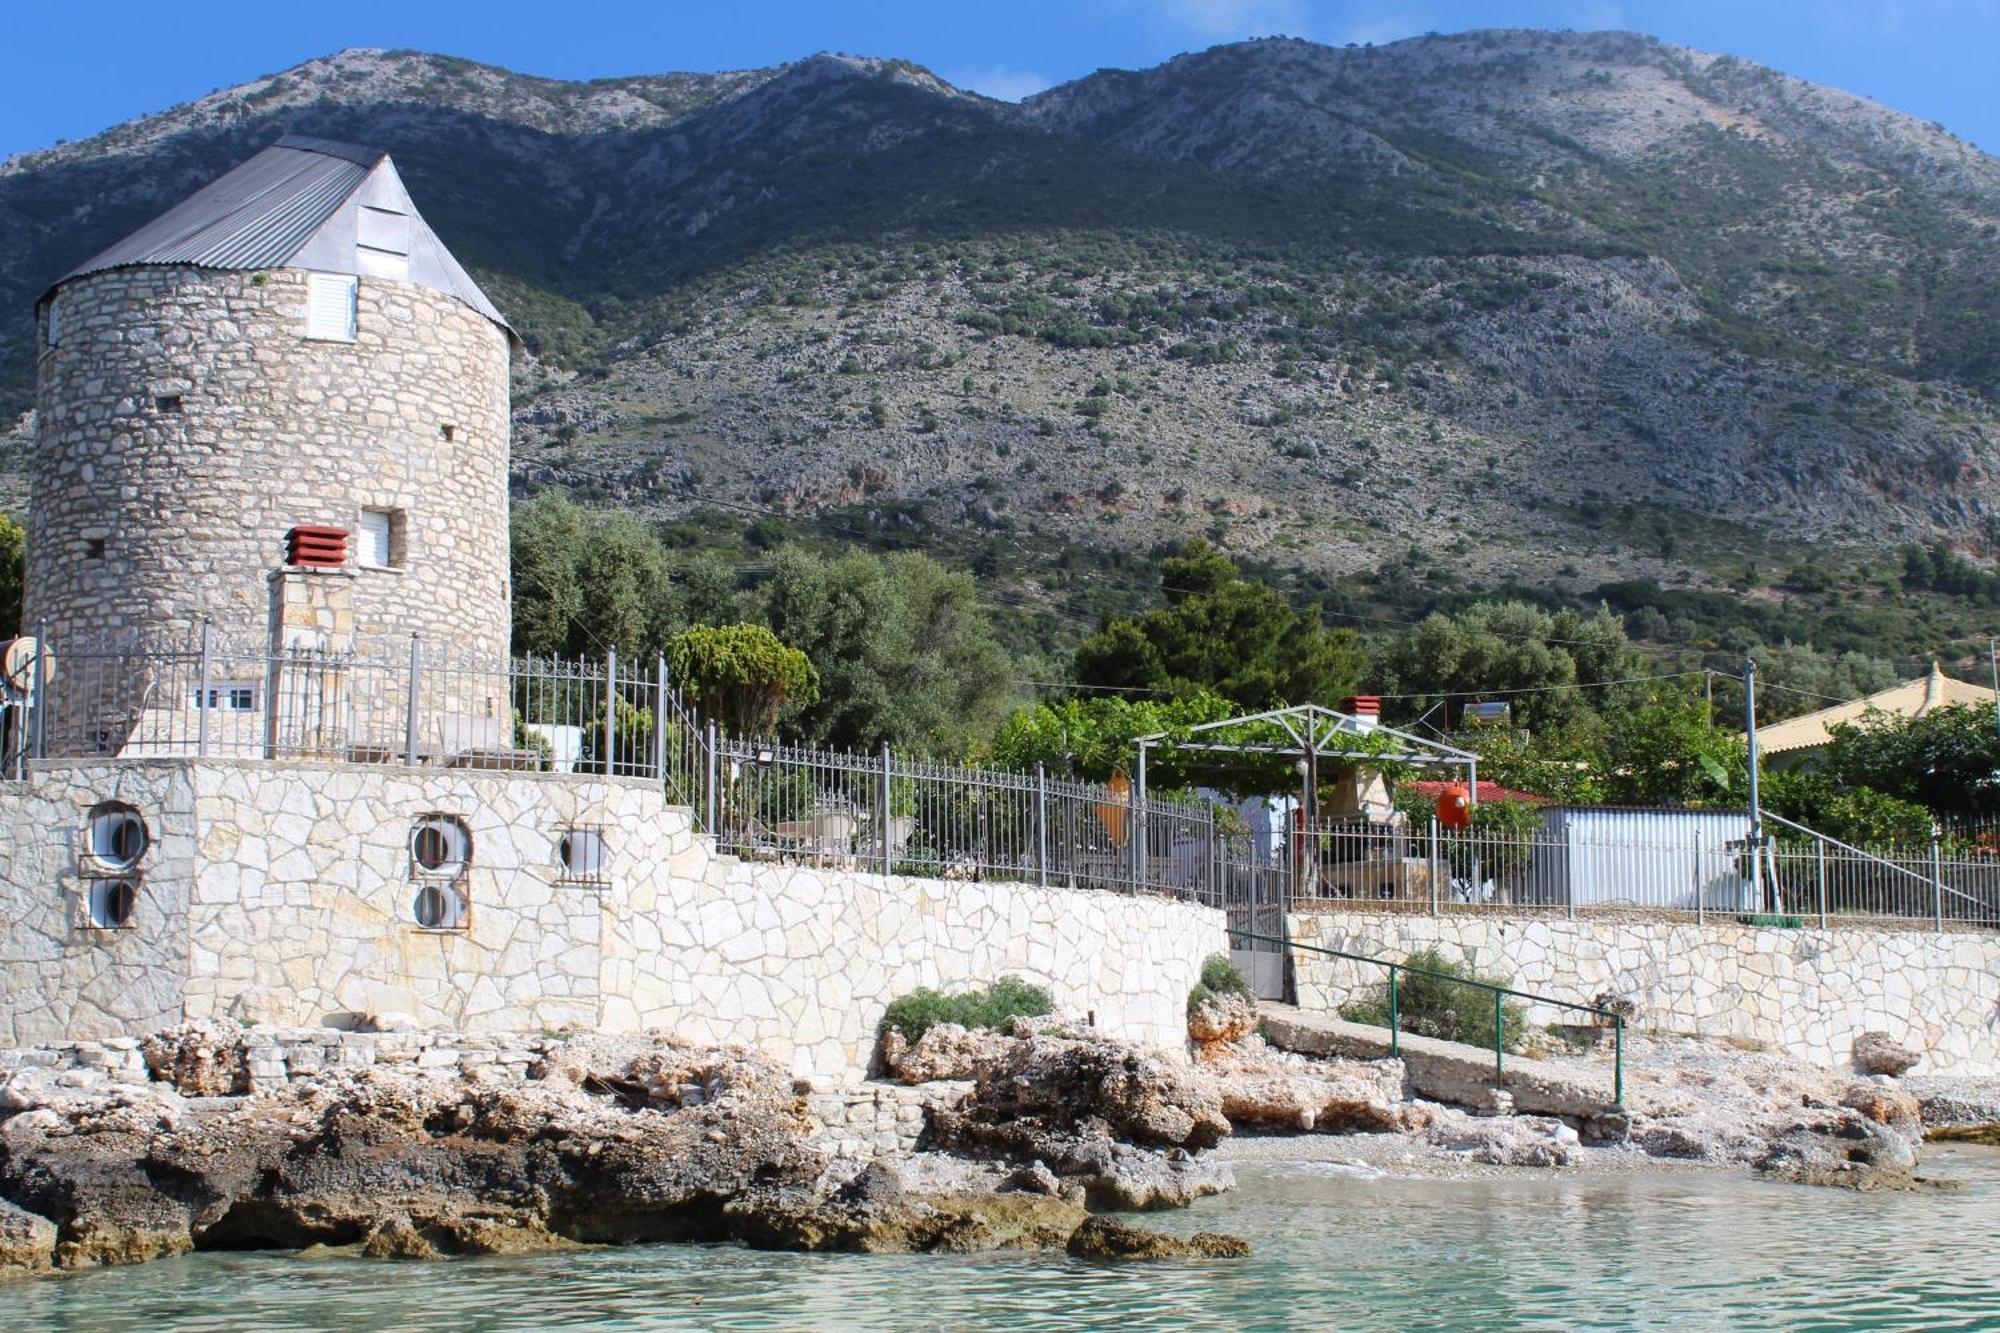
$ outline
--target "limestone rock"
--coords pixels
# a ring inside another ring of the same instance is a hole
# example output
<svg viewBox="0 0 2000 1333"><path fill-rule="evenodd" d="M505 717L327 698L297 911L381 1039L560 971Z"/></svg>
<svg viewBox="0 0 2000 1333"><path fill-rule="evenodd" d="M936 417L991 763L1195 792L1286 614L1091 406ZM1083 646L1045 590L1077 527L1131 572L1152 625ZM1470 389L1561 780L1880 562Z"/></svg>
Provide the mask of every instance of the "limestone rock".
<svg viewBox="0 0 2000 1333"><path fill-rule="evenodd" d="M52 1266L57 1236L56 1226L47 1219L0 1199L0 1277L47 1270Z"/></svg>
<svg viewBox="0 0 2000 1333"><path fill-rule="evenodd" d="M1861 1073L1900 1076L1917 1064L1922 1056L1895 1040L1889 1033L1869 1030L1854 1039L1852 1051L1854 1065Z"/></svg>
<svg viewBox="0 0 2000 1333"><path fill-rule="evenodd" d="M1559 1119L1534 1116L1475 1117L1449 1110L1428 1127L1427 1136L1434 1145L1465 1154L1473 1161L1491 1165L1549 1167L1570 1165L1580 1144L1578 1132Z"/></svg>
<svg viewBox="0 0 2000 1333"><path fill-rule="evenodd" d="M1242 1063L1215 1070L1224 1114L1233 1125L1256 1125L1328 1132L1363 1132L1399 1130L1406 1127L1402 1061L1373 1061L1328 1060L1315 1062L1308 1068L1259 1067Z"/></svg>
<svg viewBox="0 0 2000 1333"><path fill-rule="evenodd" d="M250 1077L242 1027L231 1022L193 1022L147 1036L141 1046L145 1061L154 1078L171 1084L184 1096L231 1096L249 1092Z"/></svg>
<svg viewBox="0 0 2000 1333"><path fill-rule="evenodd" d="M1251 1251L1247 1242L1226 1233L1198 1232L1185 1240L1103 1217L1091 1217L1082 1223L1068 1239L1067 1250L1071 1256L1104 1259L1148 1259L1194 1257L1247 1257Z"/></svg>
<svg viewBox="0 0 2000 1333"><path fill-rule="evenodd" d="M1877 1124L1896 1127L1908 1138L1920 1138L1922 1133L1920 1102L1913 1094L1885 1082L1859 1081L1849 1086L1842 1095L1840 1105L1856 1111Z"/></svg>
<svg viewBox="0 0 2000 1333"><path fill-rule="evenodd" d="M884 1067L897 1078L909 1084L949 1080L967 1080L975 1077L982 1062L997 1058L1012 1039L997 1032L969 1030L957 1024L943 1023L929 1028L912 1044L891 1028L884 1038L881 1053Z"/></svg>
<svg viewBox="0 0 2000 1333"><path fill-rule="evenodd" d="M1226 1047L1241 1040L1256 1031L1258 1020L1256 1003L1252 998L1233 991L1209 993L1188 1011L1188 1036L1195 1044L1198 1058L1213 1059Z"/></svg>
<svg viewBox="0 0 2000 1333"><path fill-rule="evenodd" d="M1167 1071L1120 1044L1063 1037L1003 1038L1038 1058L997 1065L1057 1076L1043 1091L1017 1098L1059 1155L1021 1163L927 1153L862 1165L821 1152L806 1110L811 1091L780 1065L739 1048L695 1048L654 1033L539 1040L538 1076L501 1081L435 1071L413 1058L348 1068L334 1063L243 1096L183 1098L166 1084L68 1087L47 1079L48 1069L15 1071L20 1111L0 1120L0 1193L54 1227L19 1222L23 1252L63 1267L136 1262L195 1249L357 1245L376 1257L525 1253L574 1245L670 1240L729 1241L794 1248L905 1251L1064 1246L1082 1223L1088 1195L1133 1207L1181 1203L1228 1185L1227 1173L1182 1150L1139 1147L1114 1135L1177 1133L1188 1142L1214 1130L1211 1112ZM206 1088L230 1065L222 1033L174 1033L154 1045L158 1067ZM482 1053L454 1035L446 1053Z"/></svg>
<svg viewBox="0 0 2000 1333"><path fill-rule="evenodd" d="M1767 1152L1752 1164L1760 1174L1793 1183L1827 1185L1862 1190L1919 1188L1925 1183L1914 1174L1917 1158L1915 1141L1905 1133L1848 1107L1828 1108L1800 1119L1772 1138Z"/></svg>
<svg viewBox="0 0 2000 1333"><path fill-rule="evenodd" d="M1201 1158L1198 1151L1215 1145L1230 1130L1214 1081L1195 1069L1173 1065L1136 1048L1072 1028L1005 1040L979 1062L972 1088L960 1105L932 1108L932 1139L942 1148L1021 1163L1039 1160L1057 1175L1081 1185L1092 1207L1141 1208L1180 1206L1234 1184L1227 1168Z"/></svg>

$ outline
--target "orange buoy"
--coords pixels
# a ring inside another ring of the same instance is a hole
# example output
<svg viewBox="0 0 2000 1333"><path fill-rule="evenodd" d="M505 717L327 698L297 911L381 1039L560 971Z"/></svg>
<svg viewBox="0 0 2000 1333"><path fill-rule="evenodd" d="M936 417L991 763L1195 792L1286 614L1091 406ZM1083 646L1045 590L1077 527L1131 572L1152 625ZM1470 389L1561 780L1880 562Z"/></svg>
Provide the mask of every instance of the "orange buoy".
<svg viewBox="0 0 2000 1333"><path fill-rule="evenodd" d="M1442 826L1456 830L1463 830L1470 827L1472 819L1471 803L1467 788L1461 784L1454 783L1446 787L1436 800L1434 809L1437 819Z"/></svg>
<svg viewBox="0 0 2000 1333"><path fill-rule="evenodd" d="M1106 784L1109 799L1097 805L1096 810L1114 846L1124 847L1127 818L1130 808L1131 784L1123 769L1115 770Z"/></svg>

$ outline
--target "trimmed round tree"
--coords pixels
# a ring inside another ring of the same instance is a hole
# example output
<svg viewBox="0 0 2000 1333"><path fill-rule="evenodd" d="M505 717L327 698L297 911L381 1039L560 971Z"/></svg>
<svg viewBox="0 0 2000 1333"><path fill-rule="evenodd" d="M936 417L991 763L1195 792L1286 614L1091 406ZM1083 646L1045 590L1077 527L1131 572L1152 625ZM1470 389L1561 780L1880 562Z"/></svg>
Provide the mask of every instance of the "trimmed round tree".
<svg viewBox="0 0 2000 1333"><path fill-rule="evenodd" d="M672 638L666 646L670 675L704 715L717 721L729 734L745 739L770 735L781 710L787 703L809 704L818 698L819 676L803 652L784 643L762 626L740 624L716 627L698 625Z"/></svg>

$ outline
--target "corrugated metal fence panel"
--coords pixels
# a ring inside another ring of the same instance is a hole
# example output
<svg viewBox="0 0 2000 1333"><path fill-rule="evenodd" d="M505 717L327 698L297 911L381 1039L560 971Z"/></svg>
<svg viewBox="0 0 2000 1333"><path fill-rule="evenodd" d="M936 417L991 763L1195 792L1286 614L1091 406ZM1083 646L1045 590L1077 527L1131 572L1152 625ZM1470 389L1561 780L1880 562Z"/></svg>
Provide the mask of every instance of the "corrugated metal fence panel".
<svg viewBox="0 0 2000 1333"><path fill-rule="evenodd" d="M1559 881L1540 883L1544 892L1556 891L1575 906L1629 905L1661 909L1750 911L1753 892L1742 868L1740 845L1750 830L1747 812L1572 807L1550 810L1544 827L1548 837L1559 848L1562 861Z"/></svg>

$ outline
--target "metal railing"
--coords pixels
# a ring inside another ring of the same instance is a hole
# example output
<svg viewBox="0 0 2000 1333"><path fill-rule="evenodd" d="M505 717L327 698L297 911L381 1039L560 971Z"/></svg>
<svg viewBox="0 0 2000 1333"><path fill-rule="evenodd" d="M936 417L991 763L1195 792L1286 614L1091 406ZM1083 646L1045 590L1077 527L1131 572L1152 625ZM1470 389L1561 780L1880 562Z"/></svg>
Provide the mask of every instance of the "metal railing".
<svg viewBox="0 0 2000 1333"><path fill-rule="evenodd" d="M0 773L20 777L31 759L206 757L539 770L657 779L724 851L748 858L820 862L899 873L1169 893L1231 910L1233 925L1268 927L1296 904L1369 904L1388 911L1633 912L1791 916L2000 927L2000 857L1934 838L1926 850L1857 848L1767 813L1778 833L1751 857L1745 817L1690 814L1683 829L1658 821L1618 836L1550 825L1524 832L1413 826L1405 819L1333 818L1294 834L1281 854L1261 859L1230 849L1211 802L1172 794L1121 792L1036 771L1020 772L726 738L671 688L663 658L635 663L534 658L498 663L473 662L421 641L352 641L340 648L285 648L221 634L207 623L178 638L51 644L0 697Z"/></svg>
<svg viewBox="0 0 2000 1333"><path fill-rule="evenodd" d="M1222 900L1216 859L1215 812L1210 803L1154 793L1143 802L1100 786L1031 773L900 758L886 747L875 755L728 739L710 730L694 737L711 755L701 817L722 851L750 859L871 869L886 873L1168 893L1217 904Z"/></svg>
<svg viewBox="0 0 2000 1333"><path fill-rule="evenodd" d="M1896 847L1870 850L1848 844L1766 811L1763 819L1780 831L1766 838L1763 881L1767 887L1764 909L1774 914L1815 918L1823 926L1832 918L1884 918L1928 920L1939 930L1951 925L2000 926L2000 859L1988 856L1948 856L1938 830L1923 849Z"/></svg>
<svg viewBox="0 0 2000 1333"><path fill-rule="evenodd" d="M1228 930L1233 944L1238 938L1248 944L1301 951L1387 969L1386 1000L1391 1057L1401 1055L1402 1024L1400 979L1407 974L1490 994L1493 1007L1492 1045L1496 1083L1505 1080L1506 1021L1505 1002L1509 998L1590 1015L1601 1025L1608 1020L1614 1036L1613 1105L1622 1108L1624 1080L1623 1015L1587 1004L1564 1000L1410 964L1232 929Z"/></svg>
<svg viewBox="0 0 2000 1333"><path fill-rule="evenodd" d="M2000 857L1952 855L1936 840L1927 849L1869 849L1841 842L1765 812L1768 832L1759 858L1751 855L1747 817L1689 815L1683 822L1649 818L1630 831L1564 827L1554 820L1530 831L1452 830L1433 820L1415 826L1399 821L1331 823L1302 832L1288 866L1290 902L1436 914L1442 911L1554 913L1570 917L1643 913L1687 918L1792 917L2000 928Z"/></svg>
<svg viewBox="0 0 2000 1333"><path fill-rule="evenodd" d="M206 624L182 637L55 644L33 662L35 677L4 703L5 773L18 777L31 759L194 757L416 765L659 777L682 758L668 752L671 730L654 724L674 704L660 659L636 665L535 658L495 663L468 661L412 638L398 643L356 641L339 648L281 648L225 637Z"/></svg>

